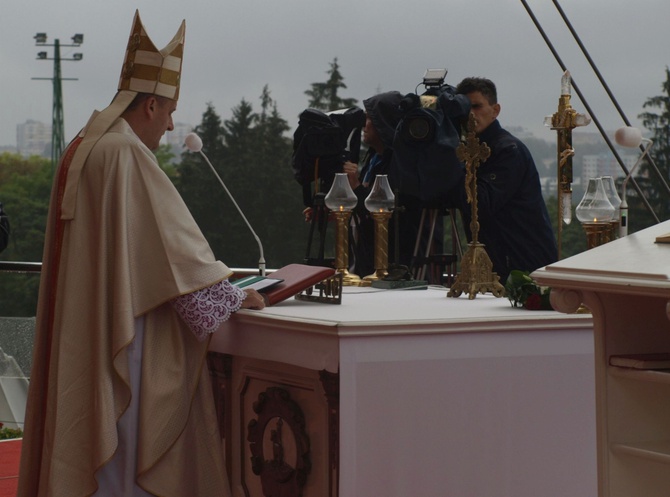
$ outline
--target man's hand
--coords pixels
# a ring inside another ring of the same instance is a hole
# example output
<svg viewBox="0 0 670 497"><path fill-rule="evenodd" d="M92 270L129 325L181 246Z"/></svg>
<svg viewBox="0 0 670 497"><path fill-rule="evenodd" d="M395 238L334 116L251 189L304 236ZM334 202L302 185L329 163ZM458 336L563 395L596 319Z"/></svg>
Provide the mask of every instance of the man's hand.
<svg viewBox="0 0 670 497"><path fill-rule="evenodd" d="M254 309L259 310L265 308L265 302L261 294L254 289L244 289L246 297L242 304L242 308L249 309Z"/></svg>
<svg viewBox="0 0 670 497"><path fill-rule="evenodd" d="M348 161L343 164L343 170L347 175L351 188L354 189L360 185L360 182L358 178L358 165L352 162Z"/></svg>

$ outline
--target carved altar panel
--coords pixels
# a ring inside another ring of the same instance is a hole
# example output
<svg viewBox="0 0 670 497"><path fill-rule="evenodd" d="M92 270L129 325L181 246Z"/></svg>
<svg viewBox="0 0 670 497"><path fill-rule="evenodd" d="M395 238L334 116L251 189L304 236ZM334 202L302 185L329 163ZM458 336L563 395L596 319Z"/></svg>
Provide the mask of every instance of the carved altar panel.
<svg viewBox="0 0 670 497"><path fill-rule="evenodd" d="M333 423L332 395L327 396L319 372L289 365L234 356L232 371L232 463L231 482L234 496L257 497L337 497L337 465L333 463L332 441L337 439L338 426Z"/></svg>

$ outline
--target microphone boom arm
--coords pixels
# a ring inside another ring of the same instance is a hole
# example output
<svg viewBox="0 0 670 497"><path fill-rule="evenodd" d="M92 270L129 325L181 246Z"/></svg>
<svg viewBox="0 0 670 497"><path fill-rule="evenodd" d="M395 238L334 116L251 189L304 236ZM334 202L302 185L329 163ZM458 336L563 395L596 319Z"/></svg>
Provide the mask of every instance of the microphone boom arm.
<svg viewBox="0 0 670 497"><path fill-rule="evenodd" d="M205 154L200 150L199 152L209 166L223 188L226 192L246 224L254 237L258 245L260 253L259 264L259 268L260 276L266 276L266 260L265 262L263 247L260 239L255 232L241 209L228 189L218 173Z"/></svg>

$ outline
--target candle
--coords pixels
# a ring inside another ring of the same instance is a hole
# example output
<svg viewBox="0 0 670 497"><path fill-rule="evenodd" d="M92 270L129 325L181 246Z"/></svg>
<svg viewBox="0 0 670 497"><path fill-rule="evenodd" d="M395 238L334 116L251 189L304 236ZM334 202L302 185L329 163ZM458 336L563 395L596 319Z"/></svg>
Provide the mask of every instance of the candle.
<svg viewBox="0 0 670 497"><path fill-rule="evenodd" d="M570 95L571 93L571 79L569 71L566 70L562 77L561 82L561 95Z"/></svg>

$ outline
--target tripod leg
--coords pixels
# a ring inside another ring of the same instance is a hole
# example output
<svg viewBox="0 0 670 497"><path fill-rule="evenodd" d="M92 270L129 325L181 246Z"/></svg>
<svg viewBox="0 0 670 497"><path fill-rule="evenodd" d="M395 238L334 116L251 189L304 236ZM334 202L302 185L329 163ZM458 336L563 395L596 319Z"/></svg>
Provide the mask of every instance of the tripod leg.
<svg viewBox="0 0 670 497"><path fill-rule="evenodd" d="M452 250L452 254L457 256L450 261L449 268L449 274L447 280L448 286L451 286L457 274L457 261L462 259L463 255L463 251L457 224L456 213L456 209L449 209L449 213L451 220Z"/></svg>
<svg viewBox="0 0 670 497"><path fill-rule="evenodd" d="M412 260L410 271L414 279L418 279L420 270L420 267L418 259L421 238L422 236L426 213L425 207L422 211L416 237Z"/></svg>
<svg viewBox="0 0 670 497"><path fill-rule="evenodd" d="M428 267L431 265L430 258L433 247L433 241L436 223L439 216L437 214L437 209L431 209L429 214L430 220L429 236L426 242L424 263L422 267L420 278L422 280L426 279L425 278Z"/></svg>

